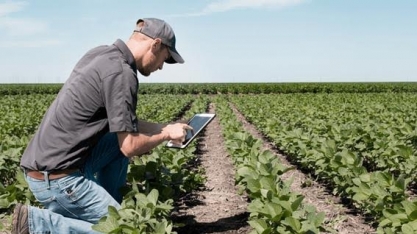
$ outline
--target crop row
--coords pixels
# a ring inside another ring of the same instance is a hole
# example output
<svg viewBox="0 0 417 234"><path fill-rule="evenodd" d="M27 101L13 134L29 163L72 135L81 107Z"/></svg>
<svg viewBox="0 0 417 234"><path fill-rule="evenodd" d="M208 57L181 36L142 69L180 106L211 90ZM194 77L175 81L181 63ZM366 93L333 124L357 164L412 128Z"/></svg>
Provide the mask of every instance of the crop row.
<svg viewBox="0 0 417 234"><path fill-rule="evenodd" d="M324 213L318 213L314 207L305 205L302 202L304 197L296 193L290 191L290 182L281 181L281 175L293 168L286 168L272 152L261 150L262 141L255 138L244 130L241 123L237 120L236 116L231 109L226 99L219 97L216 100L216 110L219 116L221 124L223 128L223 134L226 140L226 147L234 162L236 169L236 181L247 194L251 201L248 207L250 217L248 222L253 229L255 233L318 233L327 229L323 225L324 217Z"/></svg>
<svg viewBox="0 0 417 234"><path fill-rule="evenodd" d="M375 219L379 226L378 233L415 233L417 229L417 200L410 200L408 188L416 178L415 172L417 167L416 146L417 94L330 94L302 95L292 94L282 95L235 96L231 99L248 120L253 123L298 165L331 186L334 193L351 200L353 204Z"/></svg>

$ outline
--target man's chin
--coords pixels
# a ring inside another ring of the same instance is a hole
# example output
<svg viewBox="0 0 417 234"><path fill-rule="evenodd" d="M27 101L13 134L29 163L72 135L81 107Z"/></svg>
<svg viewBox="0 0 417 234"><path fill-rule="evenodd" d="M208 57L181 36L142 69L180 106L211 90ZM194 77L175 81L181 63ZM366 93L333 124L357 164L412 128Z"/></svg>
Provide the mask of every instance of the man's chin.
<svg viewBox="0 0 417 234"><path fill-rule="evenodd" d="M146 77L150 76L150 72L142 71L144 70L139 70L139 71L141 75Z"/></svg>

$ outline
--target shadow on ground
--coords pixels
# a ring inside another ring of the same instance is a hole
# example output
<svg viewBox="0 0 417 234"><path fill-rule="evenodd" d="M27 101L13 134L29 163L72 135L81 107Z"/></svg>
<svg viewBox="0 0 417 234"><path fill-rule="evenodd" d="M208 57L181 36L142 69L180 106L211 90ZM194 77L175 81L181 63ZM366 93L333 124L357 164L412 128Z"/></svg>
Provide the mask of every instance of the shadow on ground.
<svg viewBox="0 0 417 234"><path fill-rule="evenodd" d="M200 223L194 220L195 216L189 215L190 216L185 216L174 218L176 223L182 223L186 226L175 229L176 232L180 234L192 234L215 233L241 233L237 231L243 227L247 227L247 221L250 213L245 212L234 216L220 219L214 222Z"/></svg>

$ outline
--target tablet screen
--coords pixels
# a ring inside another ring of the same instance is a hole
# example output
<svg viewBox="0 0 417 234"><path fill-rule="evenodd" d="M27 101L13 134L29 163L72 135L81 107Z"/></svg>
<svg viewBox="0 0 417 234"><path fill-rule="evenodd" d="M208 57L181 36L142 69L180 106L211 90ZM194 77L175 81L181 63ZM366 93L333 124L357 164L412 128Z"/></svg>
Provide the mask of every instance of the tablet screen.
<svg viewBox="0 0 417 234"><path fill-rule="evenodd" d="M183 146L175 146L168 142L167 146L169 147L184 148L193 140L210 121L214 118L215 114L196 114L188 123L188 125L192 127L194 131L188 130L187 129L187 134L185 140L182 145Z"/></svg>

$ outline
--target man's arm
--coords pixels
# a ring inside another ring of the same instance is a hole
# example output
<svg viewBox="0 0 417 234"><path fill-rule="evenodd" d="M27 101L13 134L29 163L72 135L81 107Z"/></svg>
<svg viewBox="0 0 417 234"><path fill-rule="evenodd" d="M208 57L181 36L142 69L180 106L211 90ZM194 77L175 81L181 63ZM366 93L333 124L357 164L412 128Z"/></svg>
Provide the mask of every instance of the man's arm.
<svg viewBox="0 0 417 234"><path fill-rule="evenodd" d="M138 127L139 125L139 133L118 132L118 138L120 149L125 156L130 157L143 154L149 151L165 141L171 140L175 143L180 144L184 141L186 134L186 129L193 129L187 125L182 123L166 124L157 124L139 120Z"/></svg>
<svg viewBox="0 0 417 234"><path fill-rule="evenodd" d="M138 127L139 133L141 133L147 135L154 135L160 133L161 133L163 128L169 124L162 124L149 122L142 120L138 120L138 124L139 128Z"/></svg>

